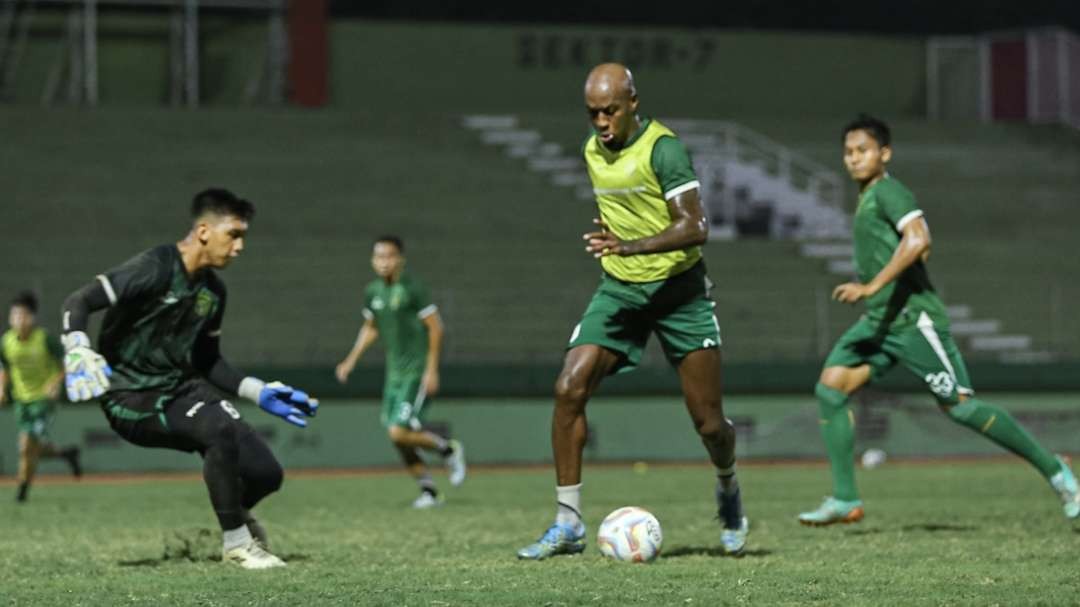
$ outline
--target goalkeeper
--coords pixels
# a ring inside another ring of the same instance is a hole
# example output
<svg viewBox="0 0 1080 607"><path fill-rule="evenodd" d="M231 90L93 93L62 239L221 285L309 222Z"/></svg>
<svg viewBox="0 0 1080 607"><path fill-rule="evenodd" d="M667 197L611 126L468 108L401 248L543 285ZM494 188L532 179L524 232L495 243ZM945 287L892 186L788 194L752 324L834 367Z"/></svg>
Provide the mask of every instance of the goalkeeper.
<svg viewBox="0 0 1080 607"><path fill-rule="evenodd" d="M199 453L203 459L203 473L212 506L223 530L223 561L235 563L248 570L284 566L284 561L269 552L265 530L250 513L255 504L281 487L284 472L266 444L242 418L229 399L237 395L255 402L266 411L302 428L315 413L319 403L297 389L243 375L228 364L220 354L219 342L227 292L214 270L225 267L241 253L255 206L224 189L210 189L195 195L192 206L193 226L185 238L178 243L153 248L104 273L66 298L62 313L67 393L73 402L98 398L113 431L137 446ZM85 331L90 313L107 308L95 352Z"/></svg>

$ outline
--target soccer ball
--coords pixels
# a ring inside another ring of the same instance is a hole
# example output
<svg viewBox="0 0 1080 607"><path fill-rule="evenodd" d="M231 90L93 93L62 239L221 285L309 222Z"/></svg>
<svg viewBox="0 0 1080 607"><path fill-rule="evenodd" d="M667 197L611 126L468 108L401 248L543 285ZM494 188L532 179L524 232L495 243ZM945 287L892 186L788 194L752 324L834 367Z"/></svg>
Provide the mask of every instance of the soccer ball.
<svg viewBox="0 0 1080 607"><path fill-rule="evenodd" d="M639 562L650 562L658 556L661 550L663 539L662 531L658 520L646 510L636 507L622 507L609 514L600 525L597 538L597 544L602 554L620 561Z"/></svg>
<svg viewBox="0 0 1080 607"><path fill-rule="evenodd" d="M873 448L867 450L862 454L861 461L863 467L868 469L877 467L885 463L887 456L886 452L880 449Z"/></svg>

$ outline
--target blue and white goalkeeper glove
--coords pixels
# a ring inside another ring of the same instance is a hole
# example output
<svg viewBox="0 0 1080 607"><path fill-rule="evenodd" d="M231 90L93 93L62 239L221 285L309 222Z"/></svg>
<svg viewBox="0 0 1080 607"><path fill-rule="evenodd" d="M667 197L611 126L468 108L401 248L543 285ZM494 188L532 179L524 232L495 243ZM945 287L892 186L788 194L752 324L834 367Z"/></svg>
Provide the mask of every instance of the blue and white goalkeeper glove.
<svg viewBox="0 0 1080 607"><path fill-rule="evenodd" d="M109 388L109 381L112 371L105 359L91 348L88 336L83 331L75 331L63 335L62 340L65 351L64 361L66 390L69 400L73 402L87 401L104 394Z"/></svg>
<svg viewBox="0 0 1080 607"><path fill-rule="evenodd" d="M307 393L276 381L259 386L254 378L247 378L241 385L240 394L257 402L260 408L293 424L300 427L307 427L306 417L314 417L320 404L318 400L310 397ZM254 388L258 388L257 395Z"/></svg>

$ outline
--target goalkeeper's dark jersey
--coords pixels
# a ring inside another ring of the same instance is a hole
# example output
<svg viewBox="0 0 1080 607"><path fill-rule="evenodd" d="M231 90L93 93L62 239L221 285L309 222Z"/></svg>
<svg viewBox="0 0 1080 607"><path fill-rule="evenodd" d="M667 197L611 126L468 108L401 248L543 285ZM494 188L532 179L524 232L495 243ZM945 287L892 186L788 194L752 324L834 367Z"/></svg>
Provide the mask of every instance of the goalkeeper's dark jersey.
<svg viewBox="0 0 1080 607"><path fill-rule="evenodd" d="M215 337L220 330L225 307L226 291L223 283L211 269L201 270L191 277L186 275L178 248L171 243L148 250L98 277L107 292L112 303L105 316L98 341L98 349L113 369L109 391L152 389L169 392L185 381L199 375L192 363L193 350L199 337Z"/></svg>

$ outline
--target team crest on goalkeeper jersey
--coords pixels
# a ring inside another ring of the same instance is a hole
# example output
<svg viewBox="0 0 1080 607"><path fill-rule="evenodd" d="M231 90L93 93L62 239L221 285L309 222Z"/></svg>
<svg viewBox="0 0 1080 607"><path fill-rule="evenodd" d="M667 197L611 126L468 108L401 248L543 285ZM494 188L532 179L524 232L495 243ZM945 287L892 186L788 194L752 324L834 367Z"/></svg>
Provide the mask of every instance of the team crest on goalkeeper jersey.
<svg viewBox="0 0 1080 607"><path fill-rule="evenodd" d="M196 298L194 309L195 314L201 317L204 317L209 315L213 307L214 301L213 295L208 290L204 289L200 290Z"/></svg>

